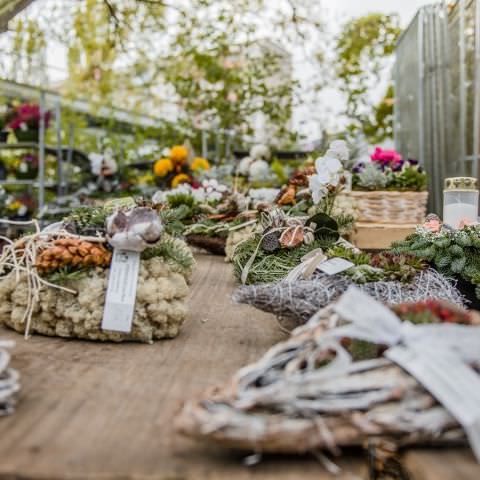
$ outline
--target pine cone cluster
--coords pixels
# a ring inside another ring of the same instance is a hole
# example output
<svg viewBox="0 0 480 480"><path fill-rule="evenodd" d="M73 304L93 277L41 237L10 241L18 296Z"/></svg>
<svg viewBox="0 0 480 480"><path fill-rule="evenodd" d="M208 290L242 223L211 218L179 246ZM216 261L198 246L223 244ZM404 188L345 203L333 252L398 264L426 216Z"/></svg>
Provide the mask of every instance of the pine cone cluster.
<svg viewBox="0 0 480 480"><path fill-rule="evenodd" d="M64 238L54 240L52 246L44 250L37 256L36 267L40 273L48 272L69 266L81 268L84 267L109 267L111 260L111 252L106 249L102 244L94 243L75 238Z"/></svg>

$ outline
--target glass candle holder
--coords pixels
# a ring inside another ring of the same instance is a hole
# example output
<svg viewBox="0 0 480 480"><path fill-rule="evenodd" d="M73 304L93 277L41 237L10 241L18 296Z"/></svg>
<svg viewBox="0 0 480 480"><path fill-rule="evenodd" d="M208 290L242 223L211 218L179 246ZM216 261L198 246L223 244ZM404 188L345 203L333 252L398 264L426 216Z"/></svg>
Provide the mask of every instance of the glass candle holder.
<svg viewBox="0 0 480 480"><path fill-rule="evenodd" d="M476 178L468 177L455 177L445 179L443 215L443 222L453 228L458 229L463 227L464 225L477 222L478 212L479 192L477 188L478 182Z"/></svg>

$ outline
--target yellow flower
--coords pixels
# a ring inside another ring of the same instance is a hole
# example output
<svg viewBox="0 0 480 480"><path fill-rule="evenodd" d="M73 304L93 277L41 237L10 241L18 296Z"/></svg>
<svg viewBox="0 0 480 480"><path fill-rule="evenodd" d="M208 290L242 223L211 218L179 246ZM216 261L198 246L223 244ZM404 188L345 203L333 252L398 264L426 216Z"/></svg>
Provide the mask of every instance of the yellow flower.
<svg viewBox="0 0 480 480"><path fill-rule="evenodd" d="M172 146L170 153L170 157L173 163L176 164L183 164L187 161L188 157L188 148L182 145L177 145L173 147Z"/></svg>
<svg viewBox="0 0 480 480"><path fill-rule="evenodd" d="M154 165L154 174L159 177L163 177L167 175L169 172L173 171L174 166L171 160L167 158L162 158L158 160L157 160Z"/></svg>
<svg viewBox="0 0 480 480"><path fill-rule="evenodd" d="M180 183L184 183L189 182L190 178L187 174L183 173L179 173L181 174L178 174L172 179L171 186L173 188L177 187Z"/></svg>
<svg viewBox="0 0 480 480"><path fill-rule="evenodd" d="M192 171L203 170L209 170L210 168L210 164L207 159L206 159L202 157L195 157L192 162L191 167Z"/></svg>
<svg viewBox="0 0 480 480"><path fill-rule="evenodd" d="M15 200L7 206L7 209L11 211L15 211L19 209L22 205L21 201Z"/></svg>

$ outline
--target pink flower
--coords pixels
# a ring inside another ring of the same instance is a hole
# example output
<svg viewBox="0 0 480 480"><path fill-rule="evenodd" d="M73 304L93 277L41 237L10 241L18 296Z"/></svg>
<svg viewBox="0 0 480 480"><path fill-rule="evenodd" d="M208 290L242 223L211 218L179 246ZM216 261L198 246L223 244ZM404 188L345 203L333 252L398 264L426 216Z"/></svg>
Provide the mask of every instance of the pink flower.
<svg viewBox="0 0 480 480"><path fill-rule="evenodd" d="M24 103L15 109L14 116L12 120L8 123L7 127L13 130L17 130L24 125L29 128L35 129L39 127L40 117L40 108L38 104L28 103ZM44 113L45 126L47 129L50 119L50 112L48 111Z"/></svg>
<svg viewBox="0 0 480 480"><path fill-rule="evenodd" d="M441 227L441 222L437 219L432 219L427 221L423 224L423 228L433 233L437 233L440 231Z"/></svg>
<svg viewBox="0 0 480 480"><path fill-rule="evenodd" d="M475 224L476 223L466 218L465 218L460 221L459 228L462 229L467 226L470 226Z"/></svg>
<svg viewBox="0 0 480 480"><path fill-rule="evenodd" d="M374 152L371 156L371 161L378 163L383 167L388 166L394 168L402 164L403 160L401 154L394 150L384 150L380 147L376 147Z"/></svg>

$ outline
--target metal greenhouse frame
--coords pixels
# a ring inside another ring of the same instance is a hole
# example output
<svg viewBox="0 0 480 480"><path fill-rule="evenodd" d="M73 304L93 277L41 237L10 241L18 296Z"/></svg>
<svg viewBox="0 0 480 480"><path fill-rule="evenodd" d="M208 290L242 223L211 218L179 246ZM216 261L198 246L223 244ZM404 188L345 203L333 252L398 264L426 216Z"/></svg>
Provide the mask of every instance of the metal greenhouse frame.
<svg viewBox="0 0 480 480"><path fill-rule="evenodd" d="M445 177L459 175L479 176L480 135L480 0L459 0L452 5L443 2L421 8L399 40L394 75L396 91L395 118L395 139L397 148L406 156L418 159L428 172L430 181L430 211L441 212L443 183Z"/></svg>

